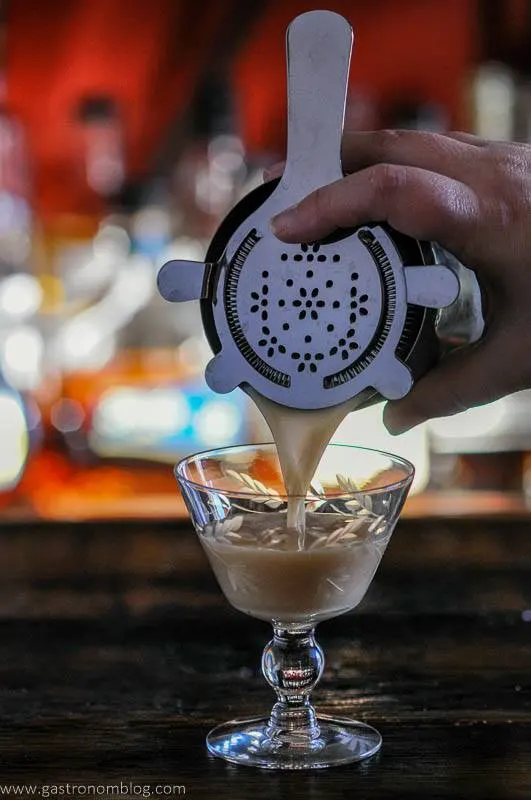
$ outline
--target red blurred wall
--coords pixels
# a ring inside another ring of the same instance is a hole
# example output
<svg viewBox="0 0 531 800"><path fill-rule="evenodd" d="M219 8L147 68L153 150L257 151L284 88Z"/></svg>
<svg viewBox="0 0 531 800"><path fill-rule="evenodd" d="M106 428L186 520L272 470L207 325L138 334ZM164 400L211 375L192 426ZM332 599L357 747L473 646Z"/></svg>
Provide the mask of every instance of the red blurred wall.
<svg viewBox="0 0 531 800"><path fill-rule="evenodd" d="M186 104L203 64L211 57L213 41L230 0L89 0L18 0L10 4L7 31L8 102L26 125L35 171L35 202L41 216L64 212L98 210L97 200L85 184L80 161L81 136L72 118L81 95L103 93L116 97L125 122L128 167L132 173L140 174L149 162L166 126ZM352 84L387 100L406 89L417 95L441 102L450 110L454 127L462 127L466 122L463 111L463 79L475 54L475 0L331 0L323 5L346 15L354 24L357 38L351 73ZM293 15L324 4L297 0L271 0L238 56L234 70L244 134L250 149L283 149L285 108L284 31Z"/></svg>
<svg viewBox="0 0 531 800"><path fill-rule="evenodd" d="M351 87L368 92L384 104L399 99L406 93L419 99L438 102L448 110L453 128L467 127L465 83L477 49L476 0L329 0L325 5L327 9L341 13L351 21L356 32L350 77ZM284 125L286 110L284 31L291 18L297 13L323 7L322 3L309 0L292 0L288 2L274 2L273 7L252 39L248 40L235 65L235 78L239 93L245 136L250 146L255 149L266 145L282 151L284 146Z"/></svg>
<svg viewBox="0 0 531 800"><path fill-rule="evenodd" d="M79 98L88 94L106 94L116 99L125 124L127 161L130 172L139 173L144 169L166 126L187 103L224 11L223 3L210 0L194 3L187 0L18 0L10 4L7 28L7 80L9 105L26 125L35 173L35 202L41 215L63 212L89 211L98 207L97 199L85 184L81 158L82 137L74 119Z"/></svg>

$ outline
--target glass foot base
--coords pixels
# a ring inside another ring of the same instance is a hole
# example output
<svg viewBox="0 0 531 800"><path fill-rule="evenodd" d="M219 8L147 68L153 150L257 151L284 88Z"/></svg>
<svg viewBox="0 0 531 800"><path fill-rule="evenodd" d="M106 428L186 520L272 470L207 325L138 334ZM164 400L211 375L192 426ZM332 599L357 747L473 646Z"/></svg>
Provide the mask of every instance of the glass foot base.
<svg viewBox="0 0 531 800"><path fill-rule="evenodd" d="M363 723L340 717L318 716L319 736L310 740L294 731L290 743L271 737L268 731L269 718L259 718L227 722L214 728L208 735L206 741L209 752L230 762L244 765L270 769L305 769L324 768L359 761L377 753L382 743L382 738L377 730Z"/></svg>

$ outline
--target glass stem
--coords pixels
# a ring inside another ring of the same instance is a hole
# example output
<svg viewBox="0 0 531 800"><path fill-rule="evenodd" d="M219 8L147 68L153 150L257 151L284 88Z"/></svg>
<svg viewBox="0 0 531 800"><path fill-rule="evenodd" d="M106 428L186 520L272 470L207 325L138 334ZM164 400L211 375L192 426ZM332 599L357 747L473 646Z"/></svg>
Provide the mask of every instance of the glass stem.
<svg viewBox="0 0 531 800"><path fill-rule="evenodd" d="M318 737L320 732L316 719L315 710L310 702L310 694L320 679L324 668L324 653L315 639L314 627L286 628L274 626L274 636L264 649L262 659L262 670L266 679L275 691L278 699L273 707L268 725L268 732L271 738L291 744L308 742Z"/></svg>

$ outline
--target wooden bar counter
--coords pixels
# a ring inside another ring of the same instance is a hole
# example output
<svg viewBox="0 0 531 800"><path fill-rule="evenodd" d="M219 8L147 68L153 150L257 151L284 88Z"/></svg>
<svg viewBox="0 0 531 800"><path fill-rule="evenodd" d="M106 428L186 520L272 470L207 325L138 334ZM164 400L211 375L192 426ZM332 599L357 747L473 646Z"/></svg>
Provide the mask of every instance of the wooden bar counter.
<svg viewBox="0 0 531 800"><path fill-rule="evenodd" d="M268 625L233 611L223 599L188 523L167 521L3 524L0 529L0 787L12 784L62 786L64 795L83 785L142 787L178 787L157 792L208 800L376 798L531 798L531 521L523 513L496 517L406 518L400 522L367 597L357 611L323 624L317 630L327 658L325 673L314 699L320 711L358 718L376 725L385 739L380 755L359 765L312 772L276 773L229 765L206 754L203 736L218 721L268 712L273 698L259 671L260 652L271 634Z"/></svg>

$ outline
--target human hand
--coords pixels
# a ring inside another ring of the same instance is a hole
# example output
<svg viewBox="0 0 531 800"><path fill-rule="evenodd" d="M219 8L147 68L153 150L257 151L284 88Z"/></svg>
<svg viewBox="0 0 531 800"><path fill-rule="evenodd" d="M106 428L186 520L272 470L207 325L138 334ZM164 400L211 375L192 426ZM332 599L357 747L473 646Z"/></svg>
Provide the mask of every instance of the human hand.
<svg viewBox="0 0 531 800"><path fill-rule="evenodd" d="M400 232L420 239L436 241L476 273L486 299L484 336L478 343L456 350L416 383L406 398L388 403L383 417L391 433L400 433L427 419L453 414L531 386L531 146L521 144L490 142L462 133L444 135L410 131L380 131L372 133L346 133L343 144L343 162L347 177L322 188L273 219L271 225L276 236L286 242L314 241L341 227L352 227L368 222L385 221ZM283 168L275 167L267 178L280 174Z"/></svg>

